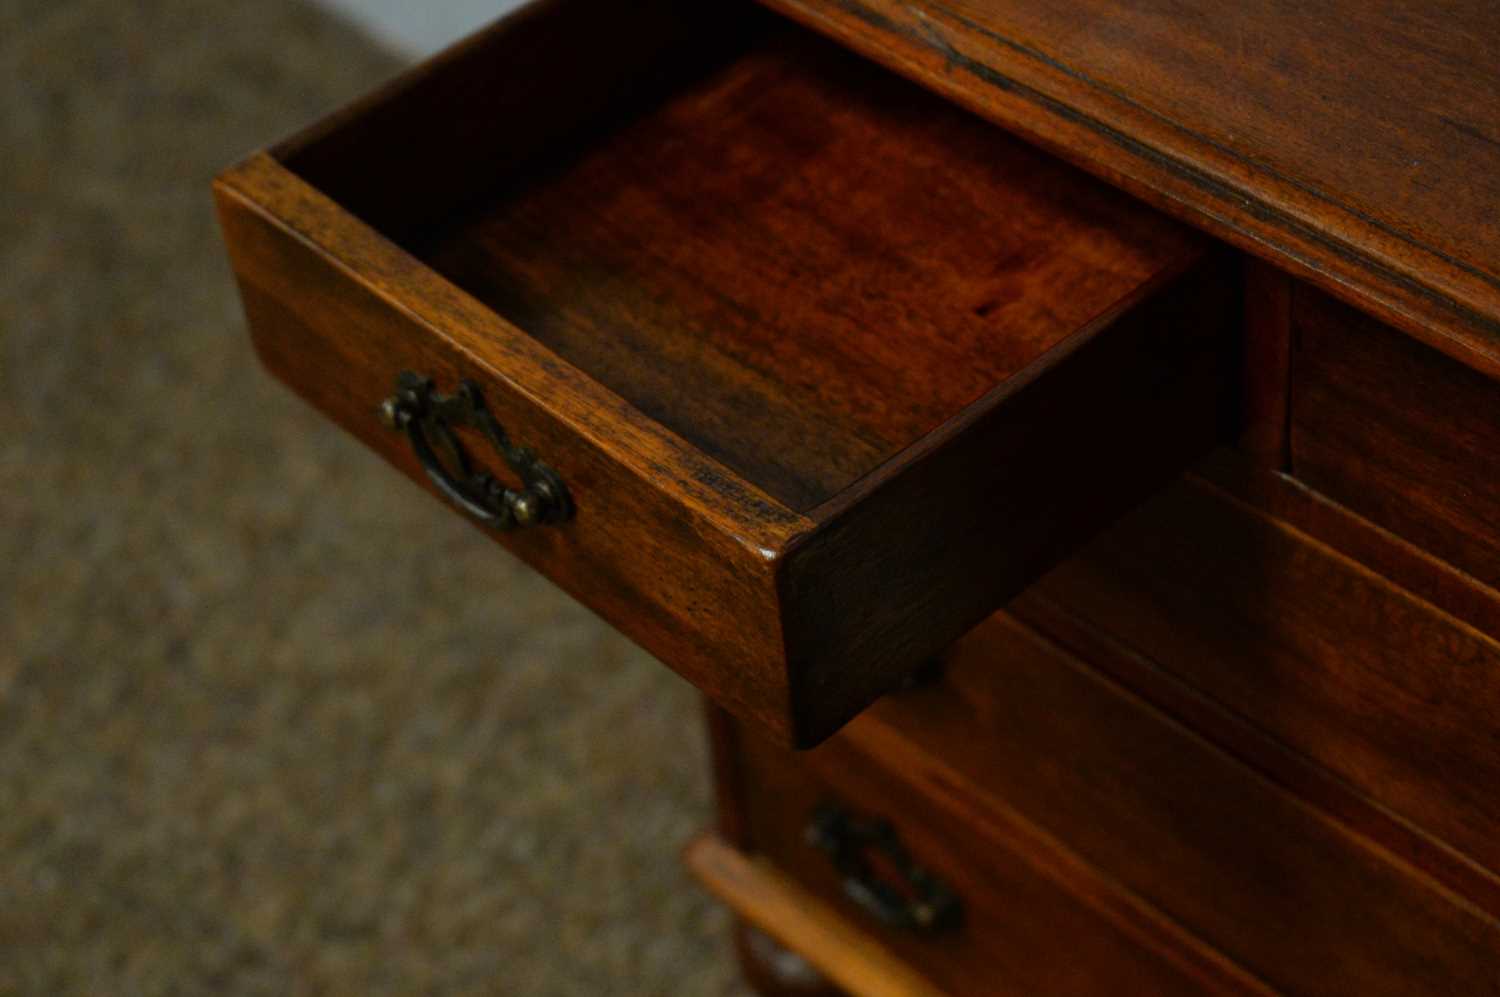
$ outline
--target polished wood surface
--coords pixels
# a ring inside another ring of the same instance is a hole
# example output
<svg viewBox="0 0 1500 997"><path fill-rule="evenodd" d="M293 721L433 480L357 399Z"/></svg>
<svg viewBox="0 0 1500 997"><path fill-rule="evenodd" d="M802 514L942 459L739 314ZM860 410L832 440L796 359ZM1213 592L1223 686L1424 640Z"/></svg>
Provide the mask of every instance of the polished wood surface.
<svg viewBox="0 0 1500 997"><path fill-rule="evenodd" d="M267 367L419 483L427 480L405 441L374 417L400 369L475 381L510 433L562 473L579 508L572 522L498 539L742 718L710 707L719 828L689 848L688 863L729 905L852 992L1500 994L1500 302L1500 22L1476 0L1427 7L1024 0L764 0L790 21L748 2L542 0L221 176L215 194L257 348ZM967 910L957 930L927 937L874 923L805 834L814 807L834 799L859 815L889 817L919 862L958 887Z"/></svg>
<svg viewBox="0 0 1500 997"><path fill-rule="evenodd" d="M1350 510L1285 471L1264 467L1240 453L1221 447L1195 466L1193 473L1239 500L1278 520L1388 580L1417 598L1494 638L1500 639L1500 600L1495 591L1443 559Z"/></svg>
<svg viewBox="0 0 1500 997"><path fill-rule="evenodd" d="M1500 731L1493 719L1500 714L1500 643L1291 527L1205 484L1181 484L1155 498L1039 583L1017 607L1029 617L1028 604L1043 599L1062 607L1167 673L1334 773L1379 807L1438 840L1422 850L1457 851L1458 857L1431 856L1414 860L1450 867L1444 878L1479 899L1493 896L1493 874L1500 866ZM1500 914L1491 899L1480 900L1493 914Z"/></svg>
<svg viewBox="0 0 1500 997"><path fill-rule="evenodd" d="M740 625L744 616L775 619L774 575L758 544L781 545L811 525L733 478L728 472L420 266L265 157L255 158L220 179L220 214L255 343L264 366L418 482L427 478L403 437L380 424L376 408L402 369L423 371L450 389L462 376L481 379L487 404L512 434L562 470L581 513L563 530L548 527L496 536L515 553L717 698L775 724L782 699L769 670L783 653L779 633Z"/></svg>
<svg viewBox="0 0 1500 997"><path fill-rule="evenodd" d="M799 540L781 575L786 636L794 665L792 688L810 730L829 733L878 696L901 685L917 662L925 662L1131 506L1158 488L1223 434L1221 415L1229 377L1220 346L1229 343L1223 311L1234 294L1211 259L1167 294L1158 293L1092 337L1080 335L891 464L851 488L818 531Z"/></svg>
<svg viewBox="0 0 1500 997"><path fill-rule="evenodd" d="M955 822L978 826L987 805L1008 808L1274 989L1311 994L1500 994L1500 922L1343 823L1269 780L1030 629L1000 614L954 647L943 682L880 702L830 743L849 746L953 813Z"/></svg>
<svg viewBox="0 0 1500 997"><path fill-rule="evenodd" d="M884 763L856 749L844 733L811 752L792 754L746 732L740 741L739 758L744 772L741 803L750 818L749 836L741 850L763 857L953 995L1088 995L1103 992L1152 994L1269 993L1261 984L1066 851L1013 828L1011 814L988 809L989 800L970 797L968 819L942 809L908 778L912 767ZM804 834L816 807L836 802L860 818L888 819L917 863L952 886L963 903L963 919L949 931L929 935L884 925L848 898L828 855L808 843Z"/></svg>
<svg viewBox="0 0 1500 997"><path fill-rule="evenodd" d="M1347 299L1491 375L1500 374L1500 64L1500 24L1486 0L1417 5L1341 2L1293 5L1268 0L1184 5L1162 0L1126 4L1038 0L767 0L769 5L831 35L1184 218Z"/></svg>
<svg viewBox="0 0 1500 997"><path fill-rule="evenodd" d="M417 256L639 409L796 511L807 512L827 501L1146 286L1200 256L1203 243L1176 225L894 76L805 32L779 33L578 153L549 166L521 190L503 189L415 246Z"/></svg>
<svg viewBox="0 0 1500 997"><path fill-rule="evenodd" d="M1311 487L1447 561L1500 595L1500 383L1473 371L1315 290L1301 289L1294 310L1296 344L1291 445L1292 473Z"/></svg>
<svg viewBox="0 0 1500 997"><path fill-rule="evenodd" d="M747 856L716 836L702 835L690 843L683 854L687 867L703 886L744 919L789 946L852 997L943 997L944 992L769 862Z"/></svg>
<svg viewBox="0 0 1500 997"><path fill-rule="evenodd" d="M1239 450L1251 456L1257 467L1281 470L1290 465L1292 326L1291 314L1295 280L1253 256L1242 259L1244 271L1243 305L1244 315L1240 370L1241 392L1237 417Z"/></svg>
<svg viewBox="0 0 1500 997"><path fill-rule="evenodd" d="M576 519L501 541L719 700L797 744L815 744L1219 438L1238 288L1232 265L1204 239L908 83L790 24L670 52L645 45L630 71L619 53L589 72L636 79L631 100L606 112L564 85L555 122L526 111L514 148L476 135L478 118L456 96L500 88L549 94L546 78L594 51L564 31L598 0L562 0L508 19L359 104L223 174L216 190L260 356L276 374L429 488L404 439L371 418L401 369L437 377L440 391L473 378L512 435L557 471L574 494ZM529 45L553 47L550 71L528 50L519 63L544 77L525 80L499 65ZM412 196L376 198L370 176L391 166L388 187ZM700 22L687 4L676 37ZM413 146L436 165L426 177Z"/></svg>

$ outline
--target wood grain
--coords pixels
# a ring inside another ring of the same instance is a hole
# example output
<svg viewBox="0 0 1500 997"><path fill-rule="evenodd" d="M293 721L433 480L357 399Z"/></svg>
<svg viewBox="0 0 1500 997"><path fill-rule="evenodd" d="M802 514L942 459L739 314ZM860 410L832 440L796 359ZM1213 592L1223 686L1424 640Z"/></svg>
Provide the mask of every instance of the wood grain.
<svg viewBox="0 0 1500 997"><path fill-rule="evenodd" d="M1000 614L957 645L945 685L906 693L878 704L830 744L851 746L949 812L954 822L978 825L974 800L999 801L1276 990L1310 994L1500 994L1500 922L1222 751L1027 628Z"/></svg>
<svg viewBox="0 0 1500 997"><path fill-rule="evenodd" d="M1165 0L1123 4L1095 0L765 0L769 3L1205 229L1305 278L1490 375L1500 374L1500 82L1500 29L1486 0L1463 0L1427 6L1371 5L1352 0L1299 6L1264 0L1184 6Z"/></svg>
<svg viewBox="0 0 1500 997"><path fill-rule="evenodd" d="M759 494L414 262L263 155L225 174L216 185L220 214L256 348L268 369L423 486L432 487L401 435L383 428L375 410L403 368L426 372L450 391L462 376L483 382L486 402L512 434L562 471L580 511L565 526L491 536L716 698L772 727L785 724L786 704L772 566L761 553L762 546L778 546L812 525ZM747 615L760 626L742 626Z"/></svg>
<svg viewBox="0 0 1500 997"><path fill-rule="evenodd" d="M1491 872L1500 864L1500 727L1500 644L1294 529L1205 486L1184 484L1164 492L1039 582L1022 601L1044 599L1069 612L1328 770L1370 800ZM1454 884L1472 880L1475 895L1492 893L1484 872L1455 872Z"/></svg>
<svg viewBox="0 0 1500 997"><path fill-rule="evenodd" d="M1295 283L1289 276L1254 257L1244 257L1243 336L1238 448L1252 456L1257 465L1281 471L1290 465L1290 430L1292 342L1292 300Z"/></svg>
<svg viewBox="0 0 1500 997"><path fill-rule="evenodd" d="M994 829L993 820L958 820L936 807L906 780L902 766L879 763L851 748L846 732L810 753L789 754L747 733L741 740L744 804L751 821L751 848L953 995L1090 995L1102 992L1154 994L1265 993L1255 981L1200 947L1197 942L1095 871L1067 856L1035 862L1037 852ZM835 800L859 815L890 820L916 860L955 888L965 905L962 923L955 931L931 937L885 928L844 896L840 878L824 853L807 844L803 833L815 807Z"/></svg>
<svg viewBox="0 0 1500 997"><path fill-rule="evenodd" d="M594 83L629 81L622 103L589 99L567 68L597 48L570 33L599 0L558 0L501 23L279 147L223 174L216 191L257 347L268 368L425 485L403 439L371 418L403 368L437 377L440 390L473 378L511 432L564 477L578 505L576 520L501 541L710 694L794 743L815 743L911 672L1012 593L1203 450L1218 436L1235 281L1206 240L828 42L792 26L698 44L696 4L635 59L615 54L587 71ZM489 115L526 103L514 145L495 142L470 98L494 90ZM672 5L652 4L645 25L674 18ZM530 106L557 91L556 121ZM947 590L940 614L913 612Z"/></svg>
<svg viewBox="0 0 1500 997"><path fill-rule="evenodd" d="M1288 473L1274 470L1240 453L1222 447L1195 465L1192 474L1268 515L1281 520L1303 534L1380 575L1425 602L1496 639L1500 639L1500 593L1431 552L1356 513Z"/></svg>
<svg viewBox="0 0 1500 997"><path fill-rule="evenodd" d="M743 806L743 787L739 730L731 715L710 697L704 696L703 703L717 821L715 828L716 835L730 846L744 849L749 841L747 818Z"/></svg>
<svg viewBox="0 0 1500 997"><path fill-rule="evenodd" d="M1500 590L1500 385L1311 288L1298 292L1295 307L1296 350L1292 436L1292 471L1299 480L1456 566L1493 591Z"/></svg>
<svg viewBox="0 0 1500 997"><path fill-rule="evenodd" d="M505 188L413 247L417 256L645 413L798 512L825 502L1147 285L1201 255L1204 244L1185 230L914 86L805 32L781 32L561 161L540 167L521 190Z"/></svg>
<svg viewBox="0 0 1500 997"><path fill-rule="evenodd" d="M830 732L854 714L836 712L842 704L867 703L902 684L914 661L928 661L1109 522L1160 487L1228 432L1221 408L1232 393L1227 353L1235 332L1224 316L1234 295L1220 260L1208 259L1168 292L1142 287L1142 301L1108 325L1081 334L984 398L981 403L843 497L826 522L794 543L781 578L794 692L807 709L801 718L808 731Z"/></svg>
<svg viewBox="0 0 1500 997"><path fill-rule="evenodd" d="M1338 775L1172 674L1098 627L1046 600L1026 598L1012 605L1016 615L1048 638L1225 752L1232 754L1266 778L1329 817L1396 856L1494 917L1500 910L1500 878L1444 842L1362 793Z"/></svg>

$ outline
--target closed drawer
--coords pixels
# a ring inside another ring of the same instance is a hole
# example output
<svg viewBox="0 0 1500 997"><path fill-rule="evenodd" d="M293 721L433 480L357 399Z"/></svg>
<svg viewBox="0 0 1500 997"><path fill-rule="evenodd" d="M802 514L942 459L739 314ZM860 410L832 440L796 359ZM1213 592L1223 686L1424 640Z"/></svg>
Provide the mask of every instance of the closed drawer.
<svg viewBox="0 0 1500 997"><path fill-rule="evenodd" d="M223 226L259 355L272 371L408 474L501 526L532 519L542 525L494 533L502 543L738 714L758 721L784 742L813 743L833 730L1204 448L1216 431L1226 290L1208 245L1199 237L914 87L802 31L737 5L559 0L532 6L299 136L224 173L215 185ZM418 376L396 395L401 372Z"/></svg>
<svg viewBox="0 0 1500 997"><path fill-rule="evenodd" d="M1455 875L1494 895L1493 878L1500 863L1500 647L1493 639L1285 524L1201 483L1185 482L1163 491L1042 580L1013 606L1020 615L1041 620L1046 605L1056 606L1146 661L1145 671L1158 670L1312 761L1415 830L1415 843L1431 835L1444 844L1423 849L1439 861L1447 848L1469 856L1455 865ZM1483 870L1464 872L1462 866L1476 862Z"/></svg>
<svg viewBox="0 0 1500 997"><path fill-rule="evenodd" d="M1262 992L1259 986L1212 955L1197 951L1128 912L1108 911L1112 886L1074 868L1048 874L999 836L985 837L983 821L963 820L933 803L895 767L883 768L842 735L809 753L789 753L745 732L737 757L739 805L745 809L747 847L817 896L949 995L1180 994ZM937 908L933 922L917 925L904 909Z"/></svg>
<svg viewBox="0 0 1500 997"><path fill-rule="evenodd" d="M1213 745L1026 626L1001 614L956 644L943 683L889 698L873 707L829 743L848 747L970 824L989 810L1007 808L1066 851L1274 990L1308 994L1500 994L1500 924L1364 837ZM856 791L855 798L872 807L886 806L881 792ZM897 796L895 813L909 812Z"/></svg>
<svg viewBox="0 0 1500 997"><path fill-rule="evenodd" d="M1500 589L1500 383L1311 288L1298 285L1292 306L1295 336L1291 430L1292 472L1298 479L1416 545L1444 559L1490 589Z"/></svg>

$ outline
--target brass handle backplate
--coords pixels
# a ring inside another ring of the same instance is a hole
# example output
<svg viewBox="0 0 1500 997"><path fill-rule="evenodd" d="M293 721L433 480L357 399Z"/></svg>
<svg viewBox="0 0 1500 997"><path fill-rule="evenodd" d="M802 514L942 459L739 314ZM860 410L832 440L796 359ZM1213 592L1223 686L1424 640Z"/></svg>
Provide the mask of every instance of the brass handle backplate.
<svg viewBox="0 0 1500 997"><path fill-rule="evenodd" d="M380 418L391 429L405 432L414 453L433 483L447 498L481 523L501 532L565 521L574 514L572 499L560 476L528 448L514 444L499 421L489 412L475 383L464 379L452 395L438 394L430 379L406 370L398 375L396 392L380 405ZM463 426L480 431L522 483L519 489L509 488L487 471L474 465L454 430Z"/></svg>

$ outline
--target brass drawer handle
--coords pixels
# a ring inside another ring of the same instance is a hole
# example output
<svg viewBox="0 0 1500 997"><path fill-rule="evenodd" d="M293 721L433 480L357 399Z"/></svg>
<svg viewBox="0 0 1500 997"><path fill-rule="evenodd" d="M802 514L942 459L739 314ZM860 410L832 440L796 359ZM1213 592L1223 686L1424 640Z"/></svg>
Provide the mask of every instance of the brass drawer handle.
<svg viewBox="0 0 1500 997"><path fill-rule="evenodd" d="M885 925L921 933L936 934L956 928L962 919L962 903L950 885L914 861L889 822L878 818L857 818L835 803L825 803L816 809L805 832L807 841L827 854L841 877L845 896ZM886 867L897 874L896 883L883 878L870 858L873 851Z"/></svg>
<svg viewBox="0 0 1500 997"><path fill-rule="evenodd" d="M438 393L430 379L406 370L398 375L396 392L380 405L380 417L387 427L406 433L412 449L432 482L447 498L477 520L497 530L505 531L564 521L573 515L572 499L558 474L538 459L531 449L512 443L501 423L487 410L477 385L465 379L451 396ZM475 467L453 429L459 427L473 428L482 433L522 482L521 490L509 489L485 469Z"/></svg>

